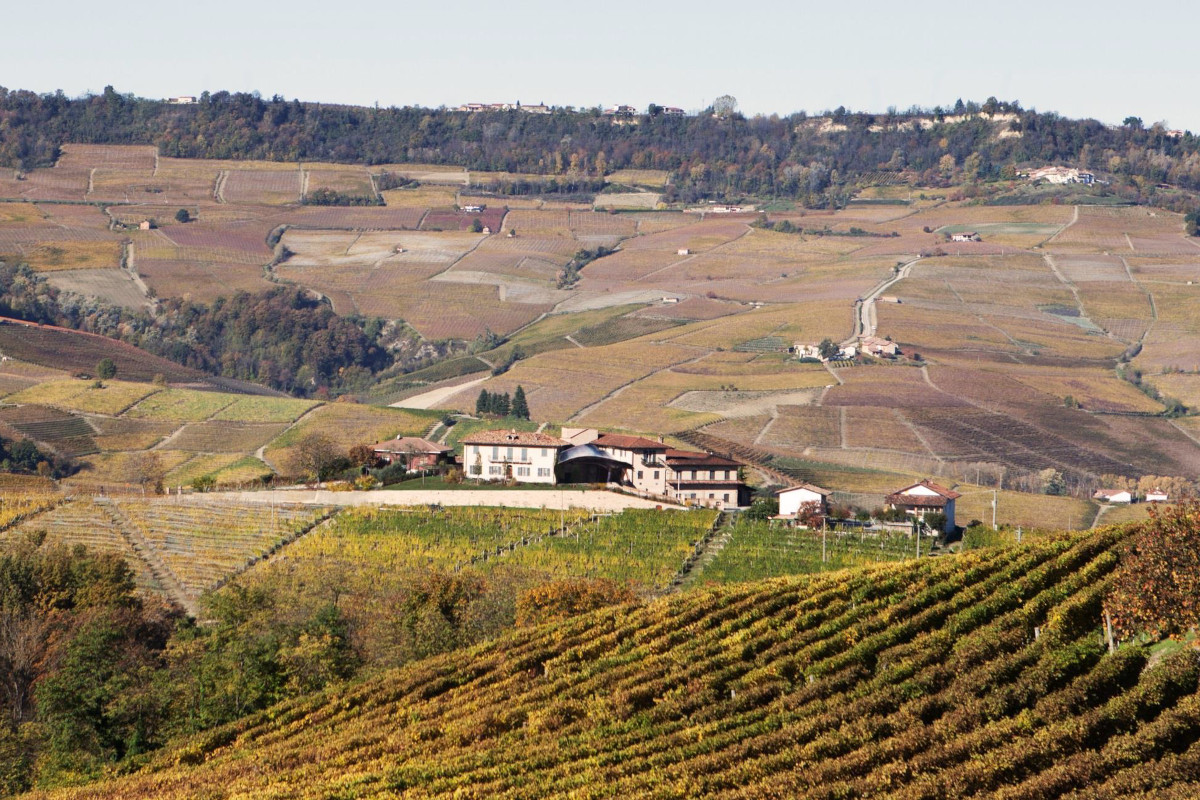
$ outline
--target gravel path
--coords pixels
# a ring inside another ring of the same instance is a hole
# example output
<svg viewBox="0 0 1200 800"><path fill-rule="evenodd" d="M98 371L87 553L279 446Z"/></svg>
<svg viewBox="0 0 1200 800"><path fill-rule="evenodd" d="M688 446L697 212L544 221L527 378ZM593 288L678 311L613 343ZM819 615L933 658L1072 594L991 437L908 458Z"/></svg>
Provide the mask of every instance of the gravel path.
<svg viewBox="0 0 1200 800"><path fill-rule="evenodd" d="M458 384L439 388L403 399L390 405L391 407L415 409L428 409L445 400L459 393L486 381L491 376L486 376Z"/></svg>

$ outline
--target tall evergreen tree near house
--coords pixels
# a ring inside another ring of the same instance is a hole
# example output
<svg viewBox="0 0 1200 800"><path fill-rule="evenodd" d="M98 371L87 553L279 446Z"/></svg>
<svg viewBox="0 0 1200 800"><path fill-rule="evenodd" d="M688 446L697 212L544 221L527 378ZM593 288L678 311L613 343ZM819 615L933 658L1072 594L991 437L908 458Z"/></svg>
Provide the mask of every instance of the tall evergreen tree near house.
<svg viewBox="0 0 1200 800"><path fill-rule="evenodd" d="M521 385L518 385L514 393L511 406L511 415L519 419L524 419L528 420L530 417L530 413L524 389Z"/></svg>
<svg viewBox="0 0 1200 800"><path fill-rule="evenodd" d="M481 389L476 401L475 412L478 415L491 412L491 396L486 389Z"/></svg>
<svg viewBox="0 0 1200 800"><path fill-rule="evenodd" d="M508 416L511 412L511 403L510 396L506 393L501 394L494 394L494 413L500 416Z"/></svg>

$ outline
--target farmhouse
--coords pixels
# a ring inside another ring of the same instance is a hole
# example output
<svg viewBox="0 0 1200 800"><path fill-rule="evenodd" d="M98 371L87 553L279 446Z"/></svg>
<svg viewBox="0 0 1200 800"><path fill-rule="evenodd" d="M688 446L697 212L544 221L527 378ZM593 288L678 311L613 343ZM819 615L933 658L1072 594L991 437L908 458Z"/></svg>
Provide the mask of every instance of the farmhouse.
<svg viewBox="0 0 1200 800"><path fill-rule="evenodd" d="M955 501L962 495L925 479L918 483L907 486L887 496L886 500L889 508L902 510L906 513L924 522L926 516L938 513L946 515L942 531L948 533L955 529Z"/></svg>
<svg viewBox="0 0 1200 800"><path fill-rule="evenodd" d="M750 489L739 479L739 470L744 465L740 462L707 453L669 449L664 456L667 466L668 496L680 503L713 507L744 506L749 505Z"/></svg>
<svg viewBox="0 0 1200 800"><path fill-rule="evenodd" d="M962 232L952 233L950 237L952 242L976 242L981 241L981 237L977 232L971 231Z"/></svg>
<svg viewBox="0 0 1200 800"><path fill-rule="evenodd" d="M666 116L684 116L685 112L682 108L674 107L666 107L662 109L662 114Z"/></svg>
<svg viewBox="0 0 1200 800"><path fill-rule="evenodd" d="M865 336L860 338L860 346L861 352L875 356L895 356L900 352L898 347L893 341L873 336Z"/></svg>
<svg viewBox="0 0 1200 800"><path fill-rule="evenodd" d="M181 105L186 105L195 104L198 99L194 96L176 96L168 99L168 104Z"/></svg>
<svg viewBox="0 0 1200 800"><path fill-rule="evenodd" d="M378 459L388 464L403 463L409 472L435 468L449 460L453 453L453 449L421 438L399 436L397 438L372 445L372 449Z"/></svg>
<svg viewBox="0 0 1200 800"><path fill-rule="evenodd" d="M1132 503L1134 499L1132 493L1126 490L1112 489L1101 489L1094 492L1093 499L1108 503L1117 504L1127 504Z"/></svg>
<svg viewBox="0 0 1200 800"><path fill-rule="evenodd" d="M618 105L613 107L608 108L603 111L603 115L608 116L634 116L637 112L635 107L628 105Z"/></svg>
<svg viewBox="0 0 1200 800"><path fill-rule="evenodd" d="M514 480L518 482L552 484L556 482L555 470L560 452L570 446L565 440L544 434L511 430L489 430L470 435L461 440L463 447L462 463L467 477L484 480Z"/></svg>
<svg viewBox="0 0 1200 800"><path fill-rule="evenodd" d="M779 501L779 519L795 521L799 516L808 516L807 512L823 515L827 512L827 498L831 493L830 491L810 484L801 484L776 491Z"/></svg>
<svg viewBox="0 0 1200 800"><path fill-rule="evenodd" d="M739 473L742 463L708 453L688 450L675 450L658 440L616 433L601 433L594 428L563 428L563 438L572 447L559 456L558 479L566 482L604 482L616 483L656 497L672 499L684 504L720 507L750 505L750 490L740 478ZM572 451L585 452L579 447L592 447L609 461L604 463L595 462L605 473L580 481L576 470L565 468ZM607 473L613 464L618 464L620 468Z"/></svg>
<svg viewBox="0 0 1200 800"><path fill-rule="evenodd" d="M1168 502L1169 496L1167 493L1157 488L1147 493L1143 499L1147 502Z"/></svg>

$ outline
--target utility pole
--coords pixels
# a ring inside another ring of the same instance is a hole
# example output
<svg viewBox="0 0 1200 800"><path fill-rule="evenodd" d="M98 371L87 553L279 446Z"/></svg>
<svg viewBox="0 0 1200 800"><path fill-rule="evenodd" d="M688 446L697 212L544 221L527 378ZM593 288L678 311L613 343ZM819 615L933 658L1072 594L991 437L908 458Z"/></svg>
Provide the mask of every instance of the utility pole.
<svg viewBox="0 0 1200 800"><path fill-rule="evenodd" d="M998 494L997 490L993 489L992 513L992 521L993 531L997 531L997 516Z"/></svg>
<svg viewBox="0 0 1200 800"><path fill-rule="evenodd" d="M823 518L822 539L822 563L825 563L827 559L827 520Z"/></svg>

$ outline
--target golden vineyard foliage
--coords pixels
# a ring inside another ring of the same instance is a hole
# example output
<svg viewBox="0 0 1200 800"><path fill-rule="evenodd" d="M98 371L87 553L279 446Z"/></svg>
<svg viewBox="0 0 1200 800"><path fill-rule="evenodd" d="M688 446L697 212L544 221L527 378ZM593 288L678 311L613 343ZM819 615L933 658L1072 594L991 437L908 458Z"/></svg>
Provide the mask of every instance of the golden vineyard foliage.
<svg viewBox="0 0 1200 800"><path fill-rule="evenodd" d="M1163 508L1151 507L1149 521L1138 526L1135 535L1123 554L1121 567L1115 576L1111 600L1114 623L1123 634L1176 635L1196 628L1200 623L1200 501L1193 500Z"/></svg>
<svg viewBox="0 0 1200 800"><path fill-rule="evenodd" d="M1127 532L1111 528L964 554L679 593L641 606L618 606L507 634L486 643L416 662L363 682L289 701L150 756L141 770L86 787L33 794L35 798L450 798L674 797L767 798L1107 798L1200 796L1200 659L1188 648L1159 659L1137 642L1110 651L1102 637L1103 601Z"/></svg>

